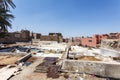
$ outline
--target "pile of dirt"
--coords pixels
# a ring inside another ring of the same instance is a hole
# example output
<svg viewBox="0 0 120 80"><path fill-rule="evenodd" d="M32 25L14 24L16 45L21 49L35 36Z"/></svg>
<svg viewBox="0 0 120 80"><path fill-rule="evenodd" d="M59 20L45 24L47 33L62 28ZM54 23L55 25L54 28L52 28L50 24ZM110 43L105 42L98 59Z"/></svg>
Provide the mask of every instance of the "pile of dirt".
<svg viewBox="0 0 120 80"><path fill-rule="evenodd" d="M5 56L0 56L0 65L4 65L15 64L16 61L21 58L21 56L17 56L9 55L3 55Z"/></svg>
<svg viewBox="0 0 120 80"><path fill-rule="evenodd" d="M53 66L57 66L55 64L58 58L54 57L45 57L43 62L41 64L37 65L35 71L33 72L43 73L47 73L49 68L50 70L52 69L48 67ZM49 71L49 73L50 73L50 72Z"/></svg>
<svg viewBox="0 0 120 80"><path fill-rule="evenodd" d="M82 60L95 61L103 61L100 59L98 59L93 56L83 56L78 58L80 59L78 60Z"/></svg>

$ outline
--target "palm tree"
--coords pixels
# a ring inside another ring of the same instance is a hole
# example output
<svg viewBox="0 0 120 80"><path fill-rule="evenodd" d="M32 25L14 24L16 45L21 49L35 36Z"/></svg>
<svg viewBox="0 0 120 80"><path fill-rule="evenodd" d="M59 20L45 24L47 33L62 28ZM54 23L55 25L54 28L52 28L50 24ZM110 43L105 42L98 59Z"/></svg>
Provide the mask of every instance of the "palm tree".
<svg viewBox="0 0 120 80"><path fill-rule="evenodd" d="M8 10L0 9L0 26L2 30L7 31L7 27L10 27L10 29L12 25L11 24L11 19L14 19L14 16L11 14L7 12L11 12Z"/></svg>
<svg viewBox="0 0 120 80"><path fill-rule="evenodd" d="M11 6L13 9L16 7L12 0L0 0L0 6L6 10L9 10Z"/></svg>
<svg viewBox="0 0 120 80"><path fill-rule="evenodd" d="M7 31L7 27L10 27L10 29L12 25L11 24L11 20L15 18L14 17L10 12L10 7L12 7L14 9L16 7L14 3L13 4L12 0L0 0L0 30L5 31L3 32Z"/></svg>

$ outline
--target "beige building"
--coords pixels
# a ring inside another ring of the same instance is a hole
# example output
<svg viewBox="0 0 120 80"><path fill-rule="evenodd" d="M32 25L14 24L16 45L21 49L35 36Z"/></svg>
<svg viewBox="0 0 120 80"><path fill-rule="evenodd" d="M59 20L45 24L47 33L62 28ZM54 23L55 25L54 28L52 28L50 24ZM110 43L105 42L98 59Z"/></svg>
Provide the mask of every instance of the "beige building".
<svg viewBox="0 0 120 80"><path fill-rule="evenodd" d="M62 42L63 41L63 37L61 33L49 33L49 35L42 35L40 39L42 41L53 41Z"/></svg>
<svg viewBox="0 0 120 80"><path fill-rule="evenodd" d="M61 33L50 33L47 35L42 35L39 33L33 33L31 34L33 41L37 41L35 40L40 41L53 41L62 42L63 41L63 37Z"/></svg>
<svg viewBox="0 0 120 80"><path fill-rule="evenodd" d="M28 30L22 30L19 32L9 32L6 34L8 35L3 38L0 38L0 43L9 43L22 42L26 42L31 40L30 33Z"/></svg>

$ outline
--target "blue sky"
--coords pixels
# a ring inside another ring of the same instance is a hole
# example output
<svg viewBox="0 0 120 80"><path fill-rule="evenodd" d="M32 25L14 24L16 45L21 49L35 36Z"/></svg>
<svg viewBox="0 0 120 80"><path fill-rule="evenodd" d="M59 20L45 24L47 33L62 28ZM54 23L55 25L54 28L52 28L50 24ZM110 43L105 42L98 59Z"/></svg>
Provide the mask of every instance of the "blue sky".
<svg viewBox="0 0 120 80"><path fill-rule="evenodd" d="M13 10L12 11L16 18L14 19L12 23L13 25L12 29L9 29L9 31L15 31L23 29L26 29L35 32L44 34L48 34L50 32L62 32L65 37L69 37L74 36L72 37L79 36L83 36L81 35L87 36L95 34L107 33L112 32L120 32L120 0L13 0L17 7Z"/></svg>

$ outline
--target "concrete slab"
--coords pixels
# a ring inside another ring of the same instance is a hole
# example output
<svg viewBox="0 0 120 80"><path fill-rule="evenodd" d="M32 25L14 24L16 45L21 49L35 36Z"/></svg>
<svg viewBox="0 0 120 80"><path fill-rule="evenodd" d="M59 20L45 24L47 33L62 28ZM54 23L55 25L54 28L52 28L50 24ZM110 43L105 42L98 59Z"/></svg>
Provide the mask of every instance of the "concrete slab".
<svg viewBox="0 0 120 80"><path fill-rule="evenodd" d="M15 66L15 68L9 68L7 67L9 66L5 67L1 69L0 70L0 80L6 80L11 76L15 73L14 72L18 70Z"/></svg>
<svg viewBox="0 0 120 80"><path fill-rule="evenodd" d="M103 77L107 77L118 78L120 79L120 64L118 63L113 63L101 62L97 61L99 62L95 61L88 61L74 60L64 60L63 62L62 69L63 71L68 72L72 72L85 73L99 75Z"/></svg>

